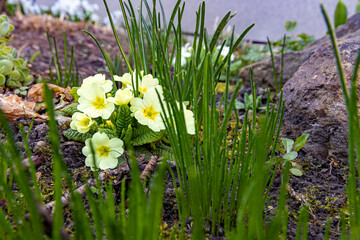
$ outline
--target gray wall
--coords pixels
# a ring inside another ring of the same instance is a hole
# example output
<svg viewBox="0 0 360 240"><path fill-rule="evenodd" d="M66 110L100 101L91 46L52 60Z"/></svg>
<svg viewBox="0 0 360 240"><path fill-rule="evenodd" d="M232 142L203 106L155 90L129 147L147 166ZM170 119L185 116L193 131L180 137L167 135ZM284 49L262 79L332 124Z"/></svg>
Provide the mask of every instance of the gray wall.
<svg viewBox="0 0 360 240"><path fill-rule="evenodd" d="M316 0L206 0L206 26L209 32L213 32L216 19L221 20L221 17L227 13L227 11L237 12L236 16L231 20L230 25L235 24L237 33L241 33L244 29L252 23L255 23L255 27L247 34L247 39L258 40L266 40L267 35L272 40L277 40L281 38L285 32L284 26L286 21L297 21L297 26L293 34L303 33L302 32L313 35L317 38L322 37L326 31L324 21L320 11L320 1ZM185 0L186 5L182 25L184 31L193 32L195 23L195 12L199 6L200 0ZM339 0L322 0L332 20L335 7ZM357 0L342 0L348 6L348 16L354 15ZM99 10L98 14L102 20L106 15L102 0L88 0L99 5ZM163 4L168 18L172 7L176 1L174 0L163 0ZM111 11L120 10L120 6L118 0L107 0L109 6ZM37 0L38 3L51 5L56 0ZM138 6L141 0L132 0L133 6Z"/></svg>

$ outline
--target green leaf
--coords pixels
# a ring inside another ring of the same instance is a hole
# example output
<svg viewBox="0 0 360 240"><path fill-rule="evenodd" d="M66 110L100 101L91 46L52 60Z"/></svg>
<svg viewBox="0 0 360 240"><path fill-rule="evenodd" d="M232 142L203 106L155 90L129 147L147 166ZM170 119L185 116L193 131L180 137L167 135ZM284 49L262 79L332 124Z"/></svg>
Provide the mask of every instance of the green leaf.
<svg viewBox="0 0 360 240"><path fill-rule="evenodd" d="M120 136L125 128L126 130L131 123L132 119L132 118L130 109L128 105L122 105L119 107L119 111L117 114L116 125L115 123L116 128L116 132L118 136Z"/></svg>
<svg viewBox="0 0 360 240"><path fill-rule="evenodd" d="M98 131L101 133L105 133L109 138L110 139L117 137L118 137L118 136L115 131L112 130L107 128L98 128Z"/></svg>
<svg viewBox="0 0 360 240"><path fill-rule="evenodd" d="M176 161L175 160L175 159L173 151L171 147L160 143L161 144L157 144L154 153L155 154L162 157L166 160Z"/></svg>
<svg viewBox="0 0 360 240"><path fill-rule="evenodd" d="M294 144L294 141L291 139L285 138L281 138L282 141L285 149L288 154L290 151L291 151Z"/></svg>
<svg viewBox="0 0 360 240"><path fill-rule="evenodd" d="M68 116L66 117L71 117L75 112L79 112L79 110L77 110L77 106L79 105L78 103L74 103L69 105L68 105L63 108L59 111L61 115Z"/></svg>
<svg viewBox="0 0 360 240"><path fill-rule="evenodd" d="M346 23L347 19L347 8L345 4L340 0L339 1L336 7L334 15L334 22L335 28L336 28L341 25Z"/></svg>
<svg viewBox="0 0 360 240"><path fill-rule="evenodd" d="M306 143L307 140L309 136L308 132L307 134L304 134L298 138L296 140L294 144L294 151L298 152Z"/></svg>
<svg viewBox="0 0 360 240"><path fill-rule="evenodd" d="M285 24L286 31L290 32L294 31L295 27L296 29L297 22L295 21L291 22L293 21L287 21Z"/></svg>
<svg viewBox="0 0 360 240"><path fill-rule="evenodd" d="M292 174L299 177L303 175L303 172L300 170L296 168L291 168L290 171Z"/></svg>
<svg viewBox="0 0 360 240"><path fill-rule="evenodd" d="M87 133L80 133L77 131L73 129L69 129L65 131L64 130L63 135L70 140L82 142L84 142L87 140L85 139L91 138L93 134Z"/></svg>
<svg viewBox="0 0 360 240"><path fill-rule="evenodd" d="M296 159L296 158L298 155L298 153L293 151L289 152L288 152L282 157L286 160L292 161L292 160Z"/></svg>
<svg viewBox="0 0 360 240"><path fill-rule="evenodd" d="M245 109L245 104L237 100L235 102L235 109L240 110L241 109Z"/></svg>
<svg viewBox="0 0 360 240"><path fill-rule="evenodd" d="M70 90L70 94L74 97L74 101L77 102L78 102L79 96L77 93L77 89L78 91L79 87L74 87Z"/></svg>
<svg viewBox="0 0 360 240"><path fill-rule="evenodd" d="M133 142L133 146L139 146L160 140L164 135L165 133L165 131L155 132L146 126L142 125L139 124L137 128L133 129L133 136L132 140Z"/></svg>

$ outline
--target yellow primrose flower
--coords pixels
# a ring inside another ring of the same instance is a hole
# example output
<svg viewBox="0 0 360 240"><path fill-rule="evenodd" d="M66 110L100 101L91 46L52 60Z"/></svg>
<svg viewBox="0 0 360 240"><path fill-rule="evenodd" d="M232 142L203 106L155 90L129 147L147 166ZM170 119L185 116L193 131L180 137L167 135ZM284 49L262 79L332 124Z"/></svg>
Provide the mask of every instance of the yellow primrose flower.
<svg viewBox="0 0 360 240"><path fill-rule="evenodd" d="M143 99L139 98L134 98L130 101L130 105L131 105L130 109L134 114L134 116L140 124L146 125L151 129L156 132L158 132L166 128L162 120L161 115L161 106L155 88L151 88L146 92L144 94Z"/></svg>
<svg viewBox="0 0 360 240"><path fill-rule="evenodd" d="M144 76L138 86L139 91L143 94L147 92L149 88L154 87L162 87L159 84L159 80L156 78L152 78L154 77L150 74Z"/></svg>
<svg viewBox="0 0 360 240"><path fill-rule="evenodd" d="M100 86L96 83L93 83L89 86L87 86L83 88L83 95L80 96L79 101L78 99L79 104L77 108L80 111L84 112L84 113L92 118L100 117L100 116L104 119L108 119L111 115L115 108L114 103L108 102L108 101L105 96L105 90Z"/></svg>
<svg viewBox="0 0 360 240"><path fill-rule="evenodd" d="M121 105L125 105L129 103L134 96L132 92L129 88L127 88L123 90L122 89L118 89L115 95L115 97L109 97L107 100L121 106Z"/></svg>
<svg viewBox="0 0 360 240"><path fill-rule="evenodd" d="M114 80L116 81L120 81L122 84L122 89L128 88L132 86L132 82L136 83L135 82L137 75L135 70L132 75L129 73L124 73L122 77L115 75L114 76ZM141 71L139 75L140 78L144 77L143 76L143 71Z"/></svg>
<svg viewBox="0 0 360 240"><path fill-rule="evenodd" d="M103 88L106 93L111 91L113 88L113 84L111 80L106 80L106 78L104 74L97 74L93 76L91 76L89 77L84 79L82 84L80 88L78 89L77 93L80 97L81 96L84 94L84 88L91 85L92 83L96 83Z"/></svg>
<svg viewBox="0 0 360 240"><path fill-rule="evenodd" d="M195 133L195 124L194 113L190 110L186 109L186 104L187 106L188 102L182 102L183 106L184 118L187 131L188 134L194 135ZM169 111L166 107L166 114L168 118L169 116ZM180 110L180 106L179 102L176 102L176 104L179 110Z"/></svg>
<svg viewBox="0 0 360 240"><path fill-rule="evenodd" d="M124 151L123 146L123 142L120 138L115 138L109 139L105 133L100 133L98 132L93 135L92 139L87 139L85 143L85 147L82 149L82 153L86 156L85 164L93 170L94 168L94 164L93 155L91 149L90 142L92 142L95 154L95 163L96 167L102 169L102 170L116 167L118 163L118 157L122 155Z"/></svg>
<svg viewBox="0 0 360 240"><path fill-rule="evenodd" d="M70 127L75 130L76 130L81 133L85 133L89 131L90 129L90 128L94 122L92 119L85 114L83 113L77 112L73 114L72 118L72 122L70 123Z"/></svg>

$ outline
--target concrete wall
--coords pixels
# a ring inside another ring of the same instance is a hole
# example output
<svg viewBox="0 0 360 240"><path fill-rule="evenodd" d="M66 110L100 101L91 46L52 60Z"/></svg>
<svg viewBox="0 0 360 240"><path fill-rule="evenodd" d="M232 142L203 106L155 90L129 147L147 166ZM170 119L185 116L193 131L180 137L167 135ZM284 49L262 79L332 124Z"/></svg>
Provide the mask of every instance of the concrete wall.
<svg viewBox="0 0 360 240"><path fill-rule="evenodd" d="M326 31L324 21L320 11L320 0L206 0L206 27L209 32L213 32L216 24L228 11L237 12L236 16L231 20L230 25L236 25L236 33L241 33L244 29L252 23L255 23L255 27L247 34L247 39L258 40L266 40L267 35L272 40L277 40L281 38L285 32L284 26L286 21L297 21L297 26L293 34L303 33L302 32L313 35L317 38L322 37ZM185 0L185 10L182 25L184 31L193 32L195 24L195 13L201 1L199 0ZM322 0L332 20L335 7L339 0ZM348 16L354 15L357 0L342 0L348 6ZM171 14L171 10L176 1L174 0L162 0L168 18ZM99 5L99 9L98 14L102 20L106 14L102 0L88 0ZM107 0L109 6L112 11L120 10L120 6L118 0ZM38 3L50 5L56 0L37 0ZM139 6L140 0L132 0L133 6Z"/></svg>

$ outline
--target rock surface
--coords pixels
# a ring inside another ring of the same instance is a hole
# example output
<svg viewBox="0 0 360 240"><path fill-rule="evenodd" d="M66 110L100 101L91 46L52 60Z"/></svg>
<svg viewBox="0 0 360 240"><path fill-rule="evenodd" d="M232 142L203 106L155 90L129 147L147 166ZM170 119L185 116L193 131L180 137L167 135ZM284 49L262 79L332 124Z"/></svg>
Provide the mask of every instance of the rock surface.
<svg viewBox="0 0 360 240"><path fill-rule="evenodd" d="M239 77L243 80L244 85L248 87L250 86L250 67L252 67L254 71L254 80L257 87L275 89L273 73L271 58L267 59L254 63L243 68L240 71ZM304 48L303 50L298 52L290 51L284 52L284 62L283 81L283 85L289 80L304 62L308 60L313 51L314 51L328 41L328 37L327 35L322 38ZM342 38L349 35L354 35L359 28L360 30L360 13L357 13L347 20L347 23L338 27L336 33L337 38ZM275 67L278 77L280 74L281 58L280 54L274 56Z"/></svg>
<svg viewBox="0 0 360 240"><path fill-rule="evenodd" d="M309 57L299 68L293 76L284 86L285 112L282 132L282 136L294 139L304 133L310 133L308 141L303 150L319 159L332 161L334 156L337 160L347 161L347 114L342 92L340 86L333 50L328 35L316 42L316 47L310 53ZM339 51L340 52L346 80L349 86L353 70L354 63L360 48L360 13L351 18L347 25L341 27L337 30Z"/></svg>

